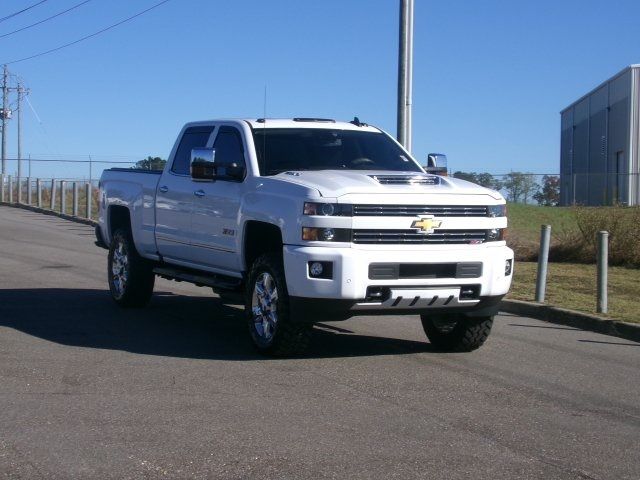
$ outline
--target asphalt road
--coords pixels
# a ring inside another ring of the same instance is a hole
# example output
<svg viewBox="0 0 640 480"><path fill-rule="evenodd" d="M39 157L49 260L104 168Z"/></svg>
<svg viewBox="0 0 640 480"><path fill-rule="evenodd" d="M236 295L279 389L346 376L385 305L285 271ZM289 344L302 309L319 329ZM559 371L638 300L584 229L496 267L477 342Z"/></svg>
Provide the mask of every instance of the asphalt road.
<svg viewBox="0 0 640 480"><path fill-rule="evenodd" d="M432 351L416 317L365 317L317 326L311 351L305 358L276 360L262 358L253 352L237 306L226 306L207 289L160 280L150 307L135 311L119 310L106 291L106 252L94 246L92 228L53 217L0 206L0 478L57 479L222 478L226 479L379 478L595 479L640 478L640 344L520 317L500 315L487 345L472 354L443 354Z"/></svg>

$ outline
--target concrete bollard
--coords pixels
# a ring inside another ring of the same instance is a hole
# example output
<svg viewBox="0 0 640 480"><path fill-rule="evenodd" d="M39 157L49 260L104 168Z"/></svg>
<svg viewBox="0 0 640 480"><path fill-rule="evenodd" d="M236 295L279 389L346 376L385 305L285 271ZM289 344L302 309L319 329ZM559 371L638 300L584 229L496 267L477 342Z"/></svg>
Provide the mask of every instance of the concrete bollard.
<svg viewBox="0 0 640 480"><path fill-rule="evenodd" d="M92 186L90 182L85 185L86 203L86 217L87 219L91 219L92 215Z"/></svg>
<svg viewBox="0 0 640 480"><path fill-rule="evenodd" d="M548 264L548 257L550 242L551 225L542 225L541 229L540 246L538 258L537 273L536 286L535 301L539 303L544 303L546 290L546 283Z"/></svg>
<svg viewBox="0 0 640 480"><path fill-rule="evenodd" d="M50 206L50 210L54 211L55 210L56 200L55 202L56 196L56 183L55 179L52 179L51 184L51 189Z"/></svg>
<svg viewBox="0 0 640 480"><path fill-rule="evenodd" d="M73 210L72 212L74 217L78 217L78 186L77 182L73 182Z"/></svg>
<svg viewBox="0 0 640 480"><path fill-rule="evenodd" d="M4 174L0 174L0 202L4 202L5 200L5 178Z"/></svg>
<svg viewBox="0 0 640 480"><path fill-rule="evenodd" d="M22 203L22 178L20 177L16 177L17 200L17 203L20 204Z"/></svg>
<svg viewBox="0 0 640 480"><path fill-rule="evenodd" d="M9 203L13 203L13 180L11 175L9 175L8 178L8 187L9 199Z"/></svg>
<svg viewBox="0 0 640 480"><path fill-rule="evenodd" d="M27 203L28 205L32 205L32 181L31 177L28 177L27 180Z"/></svg>
<svg viewBox="0 0 640 480"><path fill-rule="evenodd" d="M608 283L608 241L609 233L606 231L600 231L598 234L598 246L597 269L597 313L608 313L608 293L607 289Z"/></svg>
<svg viewBox="0 0 640 480"><path fill-rule="evenodd" d="M40 179L36 179L36 183L37 206L42 209L42 184Z"/></svg>

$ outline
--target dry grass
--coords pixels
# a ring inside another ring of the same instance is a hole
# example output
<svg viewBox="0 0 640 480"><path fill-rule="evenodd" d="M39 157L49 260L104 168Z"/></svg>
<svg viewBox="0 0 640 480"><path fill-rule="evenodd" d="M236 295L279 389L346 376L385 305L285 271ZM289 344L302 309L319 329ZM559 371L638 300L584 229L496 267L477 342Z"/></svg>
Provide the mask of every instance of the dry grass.
<svg viewBox="0 0 640 480"><path fill-rule="evenodd" d="M592 314L596 314L596 265L561 263L549 263L545 303L551 305ZM640 283L640 270L621 267L610 267L608 295L609 299L609 314L603 317L630 322L640 323L640 302L638 298L638 287ZM533 301L535 294L535 286L537 270L537 264L533 262L517 262L515 267L514 280L508 298L529 301Z"/></svg>

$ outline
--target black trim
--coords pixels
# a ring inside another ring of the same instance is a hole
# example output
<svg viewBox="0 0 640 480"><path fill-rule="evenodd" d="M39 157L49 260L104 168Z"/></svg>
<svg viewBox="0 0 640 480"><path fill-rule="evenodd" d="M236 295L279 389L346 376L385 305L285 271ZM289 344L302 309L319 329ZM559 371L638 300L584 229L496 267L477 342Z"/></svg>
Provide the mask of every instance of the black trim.
<svg viewBox="0 0 640 480"><path fill-rule="evenodd" d="M325 321L338 321L347 320L353 316L370 315L414 315L434 313L461 313L468 317L477 317L492 316L498 313L501 301L504 295L480 297L479 303L471 306L419 309L388 309L354 310L355 304L365 302L361 300L329 299L291 296L289 300L291 316L294 322L307 323L313 323Z"/></svg>
<svg viewBox="0 0 640 480"><path fill-rule="evenodd" d="M104 241L101 230L99 225L95 225L95 232L96 240L95 245L97 246L108 250L109 248L105 241Z"/></svg>

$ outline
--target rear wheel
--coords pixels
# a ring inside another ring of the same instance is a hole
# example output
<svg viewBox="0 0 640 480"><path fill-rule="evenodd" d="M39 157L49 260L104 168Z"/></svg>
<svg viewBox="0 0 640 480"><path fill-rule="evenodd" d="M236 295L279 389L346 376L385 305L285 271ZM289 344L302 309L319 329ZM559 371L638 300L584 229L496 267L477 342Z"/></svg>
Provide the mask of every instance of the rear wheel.
<svg viewBox="0 0 640 480"><path fill-rule="evenodd" d="M245 310L249 331L254 344L262 354L277 356L285 356L303 353L307 348L311 335L312 325L307 323L296 323L291 319L289 309L289 300L281 256L274 254L265 254L257 259L252 266L248 279L245 294Z"/></svg>
<svg viewBox="0 0 640 480"><path fill-rule="evenodd" d="M141 307L146 305L152 296L155 279L151 263L140 256L137 252L129 231L125 229L118 229L114 234L110 246L108 258L108 281L112 297L118 305L125 307Z"/></svg>
<svg viewBox="0 0 640 480"><path fill-rule="evenodd" d="M490 334L493 322L493 316L481 317L469 317L459 314L449 314L447 315L421 315L423 328L431 344L440 350L446 351L465 352L473 351L483 345Z"/></svg>

